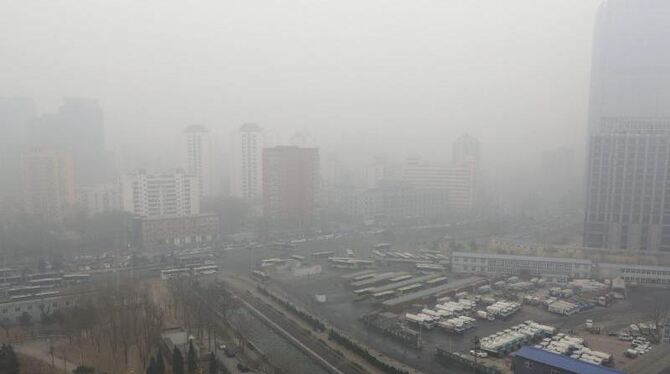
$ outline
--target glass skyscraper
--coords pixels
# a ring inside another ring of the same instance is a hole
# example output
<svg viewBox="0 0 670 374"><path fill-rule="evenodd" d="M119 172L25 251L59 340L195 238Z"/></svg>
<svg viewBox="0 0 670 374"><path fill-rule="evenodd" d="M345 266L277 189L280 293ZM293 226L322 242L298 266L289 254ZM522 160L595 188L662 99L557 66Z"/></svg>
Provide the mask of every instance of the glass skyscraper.
<svg viewBox="0 0 670 374"><path fill-rule="evenodd" d="M584 232L584 245L588 247L652 251L670 251L670 28L670 0L611 0L604 3L598 13L594 37L589 118L586 204Z"/></svg>

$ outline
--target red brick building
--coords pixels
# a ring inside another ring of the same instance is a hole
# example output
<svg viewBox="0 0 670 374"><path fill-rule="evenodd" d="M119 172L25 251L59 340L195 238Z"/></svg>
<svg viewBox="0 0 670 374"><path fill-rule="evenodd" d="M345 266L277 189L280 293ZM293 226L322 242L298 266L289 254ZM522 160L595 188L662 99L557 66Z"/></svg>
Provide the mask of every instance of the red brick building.
<svg viewBox="0 0 670 374"><path fill-rule="evenodd" d="M278 146L264 149L263 158L263 188L264 216L272 226L290 229L300 229L312 226L316 221L318 209L318 196L320 183L319 166L319 153L317 148L306 148L294 146Z"/></svg>
<svg viewBox="0 0 670 374"><path fill-rule="evenodd" d="M144 247L177 246L195 246L201 243L207 243L220 239L220 234L219 217L214 214L197 214L199 215L181 216L165 216L137 218L135 224L136 238L139 246Z"/></svg>

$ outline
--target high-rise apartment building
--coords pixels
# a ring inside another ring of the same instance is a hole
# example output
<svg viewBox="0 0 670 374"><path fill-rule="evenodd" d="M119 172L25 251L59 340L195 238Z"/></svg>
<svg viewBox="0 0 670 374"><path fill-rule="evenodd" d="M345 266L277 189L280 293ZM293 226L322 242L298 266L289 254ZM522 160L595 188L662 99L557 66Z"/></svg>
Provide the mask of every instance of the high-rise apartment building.
<svg viewBox="0 0 670 374"><path fill-rule="evenodd" d="M215 164L215 151L213 135L206 127L199 125L194 125L186 128L180 135L179 143L180 153L179 165L186 173L197 177L199 185L199 192L201 196L214 196L219 194L218 183L218 175Z"/></svg>
<svg viewBox="0 0 670 374"><path fill-rule="evenodd" d="M670 95L670 56L667 46L670 34L670 2L662 0L612 0L603 4L598 14L595 28L589 118L586 206L584 232L584 245L588 247L654 251L670 251Z"/></svg>
<svg viewBox="0 0 670 374"><path fill-rule="evenodd" d="M42 147L29 150L23 157L23 197L25 212L29 215L48 223L61 223L74 207L76 202L75 183L72 157L66 152Z"/></svg>
<svg viewBox="0 0 670 374"><path fill-rule="evenodd" d="M452 161L454 166L459 167L470 167L476 170L479 168L480 156L480 152L479 141L475 138L467 134L458 138L453 144L453 157Z"/></svg>
<svg viewBox="0 0 670 374"><path fill-rule="evenodd" d="M21 157L28 143L28 133L30 126L36 115L34 102L30 99L24 98L8 98L0 97L0 217L5 213L17 212L21 207L21 194L22 180Z"/></svg>
<svg viewBox="0 0 670 374"><path fill-rule="evenodd" d="M149 174L142 172L122 176L120 182L122 210L127 211L135 215L143 217L176 216L185 216L196 215L200 213L200 197L197 177L188 175L181 171L176 171L171 173L159 174Z"/></svg>
<svg viewBox="0 0 670 374"><path fill-rule="evenodd" d="M256 124L247 123L242 126L233 134L231 178L231 192L232 196L254 203L260 202L263 197L263 153L264 141L262 129Z"/></svg>
<svg viewBox="0 0 670 374"><path fill-rule="evenodd" d="M294 146L279 146L271 148L265 148L263 154L263 214L268 221L275 226L298 229L313 226L317 217L318 199L320 183L319 158L319 152L317 148L305 148Z"/></svg>
<svg viewBox="0 0 670 374"><path fill-rule="evenodd" d="M74 161L77 182L85 184L104 182L108 177L108 171L109 155L106 150L105 145L104 127L102 110L96 100L83 98L66 98L57 112L42 116L36 121L31 132L31 143L35 145L44 146L63 150L71 153Z"/></svg>

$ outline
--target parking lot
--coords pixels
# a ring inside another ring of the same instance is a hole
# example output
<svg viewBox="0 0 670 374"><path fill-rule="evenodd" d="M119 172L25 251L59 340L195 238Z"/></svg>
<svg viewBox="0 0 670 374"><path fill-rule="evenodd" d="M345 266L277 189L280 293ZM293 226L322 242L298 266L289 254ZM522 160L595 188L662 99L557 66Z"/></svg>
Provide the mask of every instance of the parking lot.
<svg viewBox="0 0 670 374"><path fill-rule="evenodd" d="M670 291L663 289L641 289L631 293L627 300L618 300L609 307L598 307L569 316L563 316L549 312L541 306L523 305L519 311L506 319L493 321L481 320L477 321L477 327L459 334L450 334L438 328L421 330L423 349L419 350L410 348L377 331L366 328L359 318L363 315L384 309L378 302L368 299L358 301L342 275L352 273L352 270L331 269L325 260L316 260L311 263L320 263L323 269L321 273L305 277L296 278L287 273L275 273L273 284L293 299L299 301L307 308L317 315L330 321L336 326L350 332L353 336L383 352L404 361L420 370L427 372L440 372L444 368L432 358L437 346L449 351L468 352L472 347L475 336L483 337L517 324L530 320L553 326L562 331L571 332L584 338L593 349L613 353L615 367L626 367L632 360L624 357L623 352L630 346L629 342L620 341L615 337L607 336L607 332L615 332L633 322L645 321L651 317L649 313L657 298L670 297ZM377 273L384 272L403 272L412 273L416 271L412 263L393 263L374 269ZM406 312L416 312L425 307L433 307L435 303L423 302L397 308L394 312L402 315ZM601 335L594 335L582 330L586 319L592 319L595 325L601 328ZM494 366L509 367L510 357L504 357L496 359L488 359ZM326 295L326 303L318 303L315 298L316 293ZM450 281L459 278L453 274L446 274ZM644 357L635 359L642 361Z"/></svg>
<svg viewBox="0 0 670 374"><path fill-rule="evenodd" d="M656 366L658 362L669 361L670 355L657 355L657 345L651 352L634 360L625 359L623 353L630 343L620 341L614 337L608 337L607 333L616 332L634 322L650 321L650 312L660 300L667 300L670 296L670 290L651 288L630 289L626 300L617 300L608 307L597 307L568 316L563 316L548 312L545 307L524 304L518 312L504 320L477 321L477 327L460 334L449 334L437 327L431 330L421 329L422 349L414 349L378 331L366 327L360 319L363 315L384 310L380 303L367 298L359 301L342 276L362 270L333 268L327 258L314 258L310 255L315 252L334 252L328 256L357 258L366 260L375 259L375 267L369 270L376 273L396 272L400 274L406 273L418 277L416 264L411 261L380 261L373 252L373 247L380 240L374 235L358 235L339 239L299 242L294 249L285 251L265 248L259 248L231 253L221 265L222 270L246 274L267 258L289 258L294 255L305 257L301 267L321 266L319 271L296 277L292 271L294 265L283 266L283 270L267 269L272 278L270 285L317 315L349 333L357 339L424 372L431 373L443 372L445 368L434 359L435 348L440 347L445 350L455 352L468 352L472 348L474 336L484 337L528 320L553 326L563 332L570 332L583 338L595 349L613 353L616 367L624 369L634 363L638 367L656 367L645 362L653 361ZM395 239L403 245L394 244L394 248L426 248L434 239L426 240L420 235L409 235ZM392 309L398 316L408 312L416 312L425 307L435 307L433 300ZM600 335L592 335L582 329L587 318L602 330ZM510 356L493 359L481 359L503 368L509 368ZM547 288L528 292L543 296L549 292ZM450 282L459 279L459 275L444 273ZM315 294L323 295L327 301L323 303L316 301Z"/></svg>

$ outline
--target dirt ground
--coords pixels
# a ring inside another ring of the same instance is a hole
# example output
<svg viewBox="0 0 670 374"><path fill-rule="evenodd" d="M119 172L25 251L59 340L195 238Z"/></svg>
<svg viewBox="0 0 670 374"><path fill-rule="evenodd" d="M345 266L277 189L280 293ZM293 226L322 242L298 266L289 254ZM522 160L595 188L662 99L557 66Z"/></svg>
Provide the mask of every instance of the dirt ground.
<svg viewBox="0 0 670 374"><path fill-rule="evenodd" d="M132 346L129 351L129 363L126 368L123 362L122 353L117 354L121 359L111 356L111 348L106 344L102 344L100 351L92 344L88 341L84 341L80 344L75 341L70 343L68 342L55 347L56 352L56 356L60 358L64 357L69 361L71 361L78 365L84 365L93 367L102 372L117 373L121 374L140 373L144 371L144 366L141 362L136 349Z"/></svg>
<svg viewBox="0 0 670 374"><path fill-rule="evenodd" d="M630 342L620 340L615 337L604 335L596 335L581 331L578 331L576 335L584 338L590 348L598 351L610 353L614 355L615 363L615 367L622 368L632 360L624 355L624 350L631 348ZM655 349L658 346L654 346Z"/></svg>

